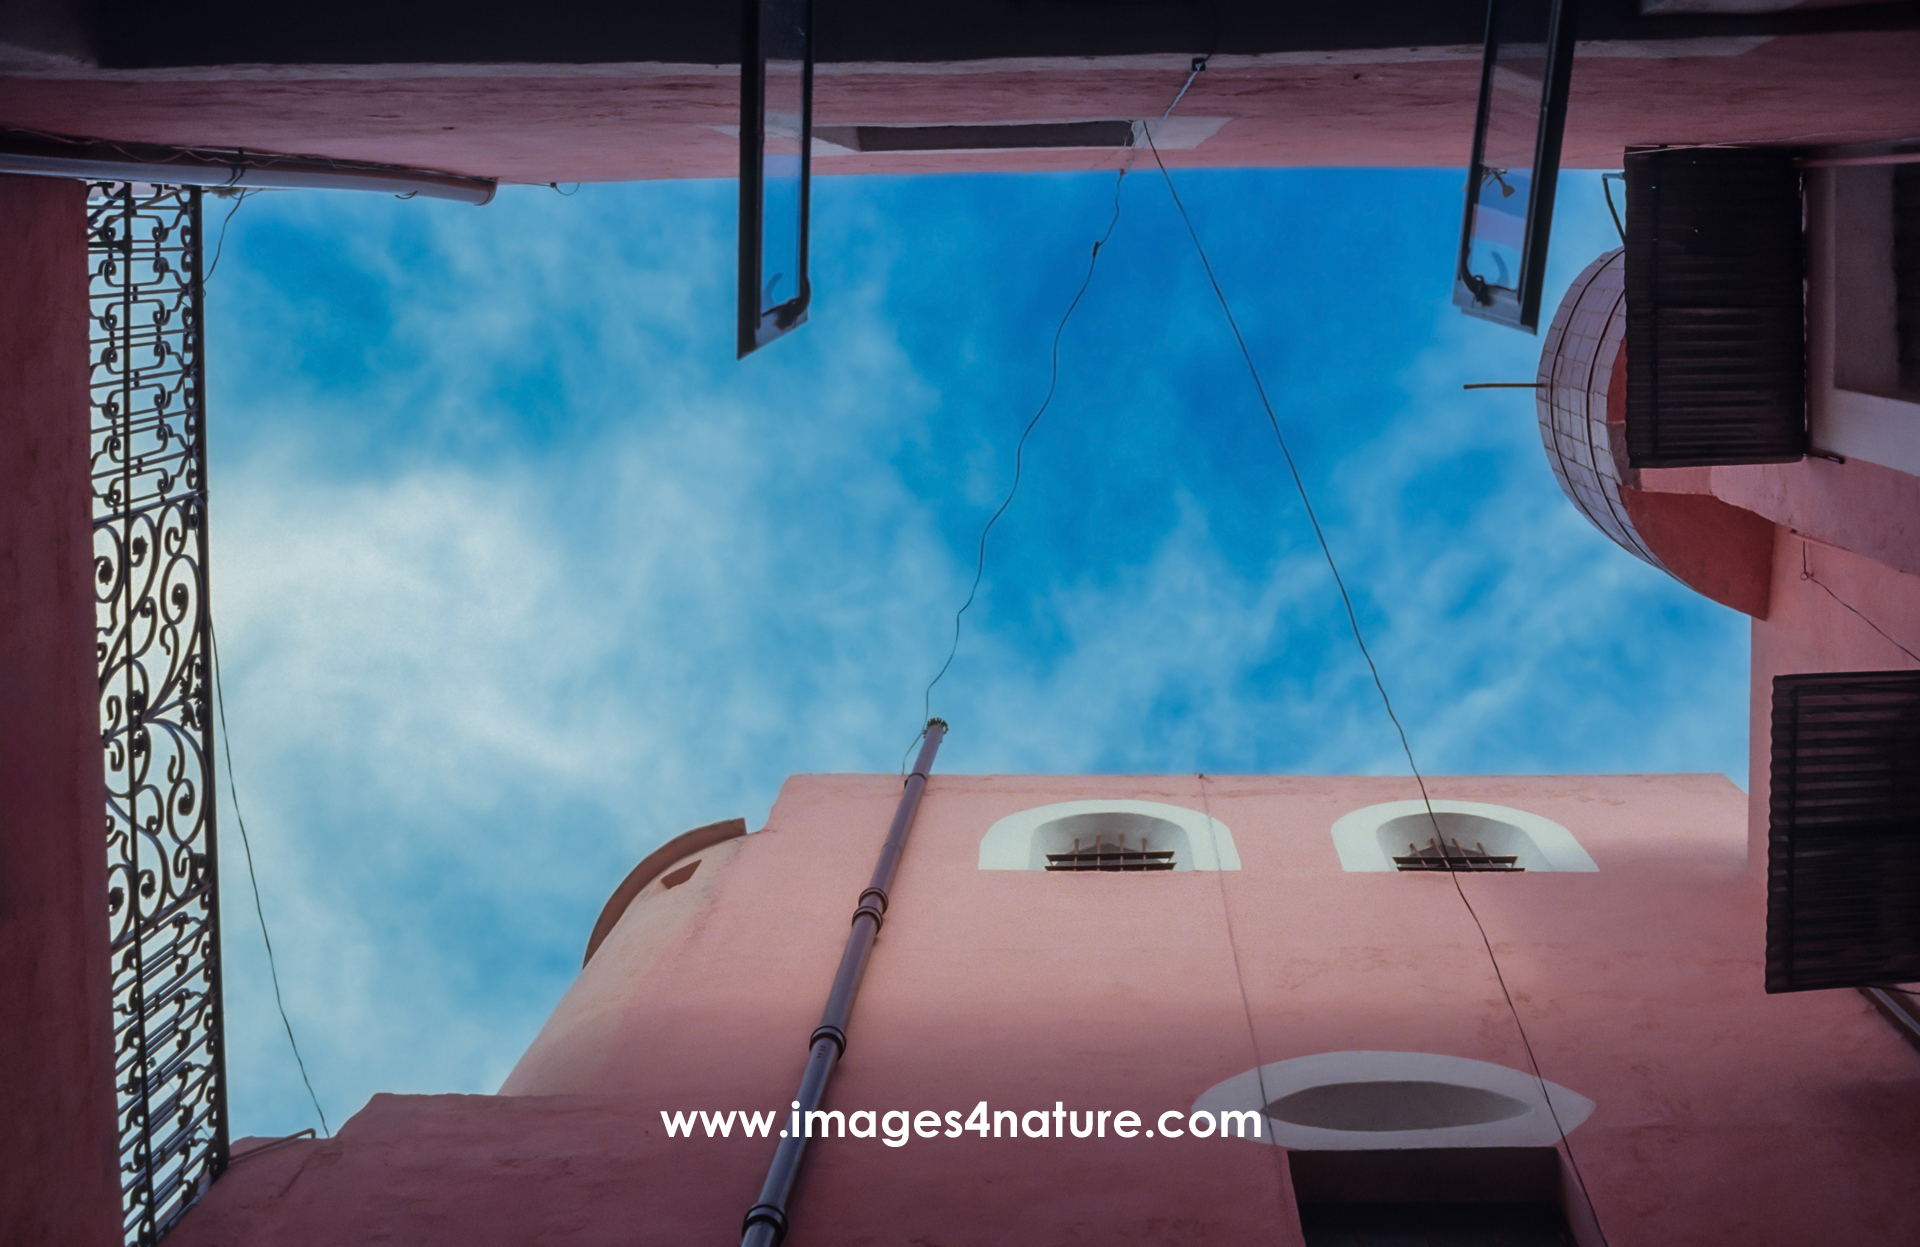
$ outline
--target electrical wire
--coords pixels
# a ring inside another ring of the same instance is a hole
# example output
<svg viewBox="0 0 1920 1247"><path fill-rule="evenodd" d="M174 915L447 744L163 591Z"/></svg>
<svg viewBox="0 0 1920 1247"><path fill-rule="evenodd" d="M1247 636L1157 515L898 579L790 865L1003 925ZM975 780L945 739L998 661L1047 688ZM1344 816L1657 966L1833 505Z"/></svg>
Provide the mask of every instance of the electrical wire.
<svg viewBox="0 0 1920 1247"><path fill-rule="evenodd" d="M993 527L1009 508L1023 479L1024 448L1033 431L1049 408L1056 394L1059 377L1059 351L1062 335L1071 317L1082 301L1093 279L1102 249L1111 238L1121 215L1121 188L1127 170L1118 171L1114 184L1112 213L1104 234L1093 243L1083 279L1061 317L1052 336L1049 383L1043 400L1023 429L1015 448L1013 481L1002 501L983 526L978 542L975 575L965 600L955 613L952 643L946 659L923 693L923 722L931 718L931 693L944 677L955 659L960 640L963 616L974 602L983 578L988 537Z"/></svg>
<svg viewBox="0 0 1920 1247"><path fill-rule="evenodd" d="M234 201L224 219L217 240L215 254L202 279L203 286L214 275L223 252L224 242L228 227L239 207L250 197L259 191L243 189L235 194Z"/></svg>
<svg viewBox="0 0 1920 1247"><path fill-rule="evenodd" d="M281 1137L242 1152L229 1154L228 1160L229 1164L269 1151L277 1149L285 1145L298 1140L314 1138L316 1134L314 1128L309 1127L290 1135Z"/></svg>
<svg viewBox="0 0 1920 1247"><path fill-rule="evenodd" d="M1254 1061L1254 1072L1260 1100L1259 1121L1274 1163L1277 1224L1286 1224L1289 1183L1284 1152L1271 1126L1267 1109L1272 1100L1265 1083L1264 1058L1259 1042L1227 888L1224 868L1219 850L1217 823L1212 814L1207 775L1197 773L1222 908L1223 920ZM1144 127L1150 148L1159 158L1154 142L1155 134L1187 94L1199 74L1204 71L1218 47L1220 30L1217 0L1213 5L1214 29L1208 52L1192 61L1189 76L1155 127Z"/></svg>
<svg viewBox="0 0 1920 1247"><path fill-rule="evenodd" d="M1425 785L1414 759L1406 733L1395 713L1376 664L1365 641L1353 604L1322 526L1313 507L1296 462L1277 419L1276 413L1243 335L1194 226L1150 133L1148 144L1240 351L1303 508L1340 596L1353 635L1425 799Z"/></svg>
<svg viewBox="0 0 1920 1247"><path fill-rule="evenodd" d="M1802 546L1803 569L1801 579L1812 583L1819 587L1838 604L1864 622L1875 632L1915 661L1920 663L1920 656L1884 631L1873 620L1839 597L1812 573L1808 560L1807 543L1803 541Z"/></svg>
<svg viewBox="0 0 1920 1247"><path fill-rule="evenodd" d="M215 693L220 722L221 739L226 762L226 772L235 820L240 832L257 917L267 955L275 1001L304 1084L319 1118L323 1135L331 1138L331 1131L308 1073L284 1004L275 955L264 915L249 838L240 806L235 781L216 634L209 616L208 633Z"/></svg>
<svg viewBox="0 0 1920 1247"><path fill-rule="evenodd" d="M1043 401L1027 423L1016 444L1014 479L1006 495L982 528L976 555L976 572L966 598L955 614L953 639L946 659L923 693L923 723L932 717L931 694L954 662L961 636L962 618L974 602L983 577L988 534L1010 506L1022 480L1024 446L1055 396L1059 377L1059 346L1065 327L1090 286L1103 247L1111 238L1121 216L1121 191L1125 179L1139 153L1136 147L1115 176L1112 215L1103 236L1092 244L1087 270L1081 283L1056 326L1051 342L1049 383ZM1154 135L1184 98L1214 52L1210 50L1205 56L1194 57L1184 83L1157 123L1141 127L1151 147ZM903 756L900 773L905 774L906 759L920 739L917 735ZM1220 28L1215 4L1213 40L1217 43Z"/></svg>
<svg viewBox="0 0 1920 1247"><path fill-rule="evenodd" d="M1225 867L1221 859L1215 819L1212 814L1208 791L1209 777L1203 773L1197 773L1220 896L1227 938L1254 1059L1254 1070L1260 1097L1260 1127L1271 1146L1277 1177L1276 1195L1281 1206L1283 1222L1287 1182L1285 1176L1285 1155L1269 1123L1268 1107L1272 1102L1264 1077L1264 1058L1260 1048L1226 886Z"/></svg>
<svg viewBox="0 0 1920 1247"><path fill-rule="evenodd" d="M1621 180L1624 184L1624 173L1603 173L1601 177L1602 187L1608 208L1615 224L1618 235L1623 245L1626 241L1623 224L1613 201L1609 184L1611 180Z"/></svg>
<svg viewBox="0 0 1920 1247"><path fill-rule="evenodd" d="M899 769L900 774L903 780L907 777L906 772L907 763L915 748L925 736L926 728L923 726L910 743L903 754Z"/></svg>
<svg viewBox="0 0 1920 1247"><path fill-rule="evenodd" d="M1235 340L1316 539L1340 596L1351 630L1385 710L1394 727L1438 843L1445 843L1425 781L1375 662L1367 646L1354 607L1323 528L1318 519L1255 362L1191 219L1149 130L1148 145ZM1446 871L1479 934L1546 1105L1603 1245L1608 1241L1565 1130L1558 1117L1536 1055L1485 928L1459 880L1457 871Z"/></svg>

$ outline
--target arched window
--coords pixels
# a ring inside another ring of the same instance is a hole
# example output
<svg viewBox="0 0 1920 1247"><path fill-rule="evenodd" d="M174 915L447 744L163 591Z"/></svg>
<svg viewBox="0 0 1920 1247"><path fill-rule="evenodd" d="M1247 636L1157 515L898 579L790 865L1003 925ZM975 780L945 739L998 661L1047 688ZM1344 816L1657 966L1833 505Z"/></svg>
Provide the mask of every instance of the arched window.
<svg viewBox="0 0 1920 1247"><path fill-rule="evenodd" d="M1424 802L1411 800L1372 805L1344 816L1333 825L1332 836L1343 870L1350 872L1385 871L1552 871L1595 872L1598 867L1567 828L1544 817L1509 807L1464 801L1433 800L1431 816Z"/></svg>
<svg viewBox="0 0 1920 1247"><path fill-rule="evenodd" d="M1092 800L1051 804L1000 818L988 831L980 843L979 868L985 870L1144 872L1241 869L1230 828L1204 812L1161 803L1126 800Z"/></svg>

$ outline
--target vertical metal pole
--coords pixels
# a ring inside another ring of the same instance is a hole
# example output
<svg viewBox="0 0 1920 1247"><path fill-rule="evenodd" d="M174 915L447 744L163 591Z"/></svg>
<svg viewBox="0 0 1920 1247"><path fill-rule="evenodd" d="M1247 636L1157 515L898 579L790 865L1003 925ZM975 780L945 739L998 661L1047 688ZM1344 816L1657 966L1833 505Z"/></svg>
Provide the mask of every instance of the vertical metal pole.
<svg viewBox="0 0 1920 1247"><path fill-rule="evenodd" d="M130 1109L138 1124L137 1170L133 1183L139 1194L138 1242L153 1242L155 1170L150 1114L153 1092L146 1028L146 965L141 863L142 831L138 810L145 694L138 681L140 673L133 659L137 605L133 559L134 434L132 420L135 387L134 326L138 215L132 183L124 183L118 191L122 202L120 243L121 321L119 327L120 409L114 420L120 452L122 485L118 520L123 580L121 625L125 639L123 684L127 721L125 765L130 878L129 899L132 937L128 951L134 965L128 1004L134 1016L131 1028L134 1055L130 1073L138 1078L137 1101Z"/></svg>
<svg viewBox="0 0 1920 1247"><path fill-rule="evenodd" d="M220 919L213 667L209 548L208 399L205 365L206 353L204 215L204 193L198 186L182 191L190 198L191 241L185 252L191 272L190 329L186 342L192 352L192 402L190 433L194 441L192 502L188 504L197 531L196 550L199 595L196 646L199 657L198 675L188 675L199 698L195 711L199 715L206 837L204 881L207 922L204 948L208 978L208 998L215 1004L208 1052L213 1095L213 1134L204 1182L223 1175L228 1163L230 1138L225 1060L223 951Z"/></svg>
<svg viewBox="0 0 1920 1247"><path fill-rule="evenodd" d="M788 1223L786 1206L806 1148L805 1114L819 1107L836 1064L845 1049L847 1023L873 943L888 907L888 892L947 724L936 717L928 722L923 743L867 888L860 894L848 940L820 1022L809 1038L810 1055L796 1095L798 1131L788 1131L780 1141L758 1200L747 1213L743 1229L743 1247L775 1247L785 1235Z"/></svg>

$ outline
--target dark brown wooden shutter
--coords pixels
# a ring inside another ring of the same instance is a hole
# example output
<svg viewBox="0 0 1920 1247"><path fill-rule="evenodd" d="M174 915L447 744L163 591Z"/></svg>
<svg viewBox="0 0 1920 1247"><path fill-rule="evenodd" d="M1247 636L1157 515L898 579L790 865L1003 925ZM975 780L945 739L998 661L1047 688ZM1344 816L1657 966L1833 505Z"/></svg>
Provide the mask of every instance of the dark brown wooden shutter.
<svg viewBox="0 0 1920 1247"><path fill-rule="evenodd" d="M1800 459L1806 451L1804 273L1801 182L1791 153L1774 149L1694 149L1630 153L1625 160L1627 195L1625 298L1627 371L1626 438L1630 465L1637 468L1785 462Z"/></svg>
<svg viewBox="0 0 1920 1247"><path fill-rule="evenodd" d="M1766 991L1777 992L1920 981L1920 671L1793 674L1775 677L1773 695L1766 969Z"/></svg>

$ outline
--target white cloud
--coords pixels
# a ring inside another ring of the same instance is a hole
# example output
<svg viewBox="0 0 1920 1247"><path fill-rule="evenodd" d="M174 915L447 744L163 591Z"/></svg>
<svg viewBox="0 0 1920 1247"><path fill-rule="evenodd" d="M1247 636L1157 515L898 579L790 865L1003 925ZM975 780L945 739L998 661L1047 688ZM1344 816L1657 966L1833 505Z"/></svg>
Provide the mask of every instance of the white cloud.
<svg viewBox="0 0 1920 1247"><path fill-rule="evenodd" d="M923 376L886 311L895 251L880 246L836 291L832 317L741 368L688 326L727 314L708 271L727 268L725 222L580 199L550 213L509 198L500 214L415 217L288 206L285 221L336 240L391 322L366 331L378 382L340 388L281 359L284 321L215 325L232 378L215 414L214 582L238 772L294 1020L336 1124L375 1090L492 1090L567 984L598 905L633 862L669 834L737 813L756 826L789 772L896 767L971 576L976 526L997 503L1022 411L981 417L955 379ZM1744 758L1744 653L1726 652L1737 630L1613 548L1559 499L1520 401L1460 392L1461 381L1530 377L1536 343L1446 314L1402 376L1407 405L1333 465L1305 465L1395 704L1428 771L1661 768L1660 759ZM1254 560L1229 552L1207 498L1175 489L1171 523L1091 565L994 563L935 707L956 724L941 769L976 772L1253 770L1401 773L1404 764L1297 507ZM242 1131L288 1131L307 1123L230 852L225 896L236 1115ZM956 459L938 497L915 492L900 455L935 455L935 413ZM298 296L247 273L244 249L228 259L239 305L273 312ZM1045 541L1043 510L1016 505L997 535ZM1078 479L1086 464L1055 451L1028 461L1036 480ZM541 440L517 435L549 401L562 431ZM1426 505L1437 481L1462 495ZM1683 686L1704 662L1705 693Z"/></svg>

